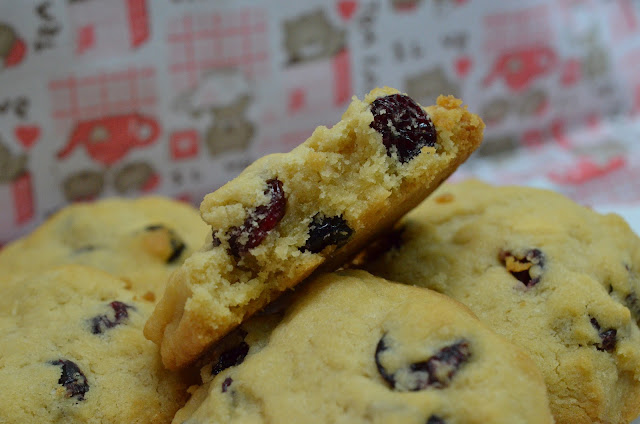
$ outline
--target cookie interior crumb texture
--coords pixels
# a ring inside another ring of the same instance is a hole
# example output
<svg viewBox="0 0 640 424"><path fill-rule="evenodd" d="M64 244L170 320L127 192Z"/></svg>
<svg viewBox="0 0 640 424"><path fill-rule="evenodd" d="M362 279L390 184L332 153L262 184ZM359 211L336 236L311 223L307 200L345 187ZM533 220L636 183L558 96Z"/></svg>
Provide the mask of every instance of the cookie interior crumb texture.
<svg viewBox="0 0 640 424"><path fill-rule="evenodd" d="M444 185L429 198L400 221L394 245L365 267L373 273L396 281L430 288L450 296L466 305L493 329L527 351L542 372L549 391L551 408L557 423L628 423L640 414L640 286L640 241L623 219L614 214L600 215L554 192L524 187L493 187L474 180L460 184Z"/></svg>
<svg viewBox="0 0 640 424"><path fill-rule="evenodd" d="M461 101L451 97L439 97L436 105L423 108L391 88L375 89L361 101L354 97L341 121L331 128L319 127L308 140L287 154L276 154L263 157L251 165L238 177L204 198L200 208L202 217L211 228L212 235L203 249L191 255L169 281L165 294L145 327L145 335L160 345L164 364L171 369L183 367L195 360L206 348L287 289L294 286L317 269L324 271L340 266L373 238L421 201L457 168L480 144L484 127L482 120L461 106Z"/></svg>
<svg viewBox="0 0 640 424"><path fill-rule="evenodd" d="M267 314L254 317L223 340L211 363L202 369L204 385L195 390L188 404L175 415L174 424L271 423L343 423L356 424L377 423L436 424L536 424L553 423L542 377L525 353L488 329L464 306L433 291L389 282L361 271L343 271L317 277L295 294L293 302L282 315Z"/></svg>

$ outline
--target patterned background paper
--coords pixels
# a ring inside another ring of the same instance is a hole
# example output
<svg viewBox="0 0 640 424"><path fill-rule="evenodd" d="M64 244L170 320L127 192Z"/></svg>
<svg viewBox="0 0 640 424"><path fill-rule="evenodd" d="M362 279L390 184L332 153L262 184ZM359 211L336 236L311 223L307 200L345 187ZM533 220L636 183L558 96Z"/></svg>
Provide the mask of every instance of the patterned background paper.
<svg viewBox="0 0 640 424"><path fill-rule="evenodd" d="M304 140L316 126L336 123L354 93L360 97L374 86L387 85L406 91L422 104L431 104L439 93L458 95L488 123L485 145L454 176L454 180L475 176L499 184L514 183L550 187L594 208L624 211L632 220L640 202L640 122L640 2L629 0L499 0L308 0L303 2L244 0L5 0L0 3L0 243L25 233L66 203L114 195L134 196L157 192L195 203L241 171L251 161L268 152L287 151Z"/></svg>

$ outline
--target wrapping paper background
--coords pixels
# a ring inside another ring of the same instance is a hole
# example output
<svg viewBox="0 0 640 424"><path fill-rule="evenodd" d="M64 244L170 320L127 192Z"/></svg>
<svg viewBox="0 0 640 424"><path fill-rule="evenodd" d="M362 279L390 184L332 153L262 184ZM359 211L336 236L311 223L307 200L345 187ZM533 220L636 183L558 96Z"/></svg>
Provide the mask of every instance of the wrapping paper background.
<svg viewBox="0 0 640 424"><path fill-rule="evenodd" d="M305 139L317 125L336 123L353 94L361 96L375 86L390 85L405 91L424 104L432 103L439 93L456 94L487 121L486 143L453 178L478 177L497 184L514 183L550 187L590 206L634 212L640 201L640 122L640 2L629 0L518 0L342 0L301 2L226 0L5 0L0 3L0 242L5 242L32 229L47 216L69 202L113 195L164 194L196 203L206 194L230 179L254 159L268 152L287 151Z"/></svg>
<svg viewBox="0 0 640 424"><path fill-rule="evenodd" d="M3 0L0 4L0 245L30 230L56 210L70 202L114 195L165 194L197 204L203 195L219 187L264 153L287 151L304 140L316 126L336 123L354 93L360 97L374 86L389 85L405 91L423 104L431 104L440 93L458 95L488 123L484 146L454 175L453 181L474 176L498 184L525 184L555 189L602 212L619 212L640 232L640 68L640 2L593 0L339 0L273 1L216 0Z"/></svg>

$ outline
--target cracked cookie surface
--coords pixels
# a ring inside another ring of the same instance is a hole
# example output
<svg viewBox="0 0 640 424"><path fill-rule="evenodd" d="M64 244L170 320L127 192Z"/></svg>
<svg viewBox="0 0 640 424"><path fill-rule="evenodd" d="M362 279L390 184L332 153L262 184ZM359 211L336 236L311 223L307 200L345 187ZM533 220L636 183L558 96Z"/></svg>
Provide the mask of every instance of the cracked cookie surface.
<svg viewBox="0 0 640 424"><path fill-rule="evenodd" d="M169 423L176 412L186 401L187 377L164 370L156 345L144 338L141 329L154 304L125 289L123 281L96 269L75 265L67 265L44 272L3 289L3 303L0 309L0 377L4 386L0 402L0 422L9 424L52 423L125 423L154 424Z"/></svg>
<svg viewBox="0 0 640 424"><path fill-rule="evenodd" d="M21 279L61 264L77 264L95 267L126 280L134 291L151 299L159 299L169 276L189 254L202 246L209 229L202 221L196 209L182 202L158 196L150 196L137 199L112 198L91 203L74 204L60 210L32 233L4 247L0 252L0 271L12 280Z"/></svg>
<svg viewBox="0 0 640 424"><path fill-rule="evenodd" d="M545 390L540 374L526 354L484 326L466 307L433 291L389 282L362 271L342 271L320 276L303 285L292 297L283 312L257 315L227 336L211 353L211 363L201 369L204 385L195 390L188 404L176 414L173 424L256 423L326 423L487 424L523 424L552 423Z"/></svg>
<svg viewBox="0 0 640 424"><path fill-rule="evenodd" d="M526 350L541 370L549 391L551 408L557 423L628 423L640 414L640 334L637 296L640 289L640 240L619 215L599 215L556 193L526 187L493 187L476 181L444 186L399 222L393 245L364 267L377 275L401 282L430 288L450 296L466 305L494 330Z"/></svg>

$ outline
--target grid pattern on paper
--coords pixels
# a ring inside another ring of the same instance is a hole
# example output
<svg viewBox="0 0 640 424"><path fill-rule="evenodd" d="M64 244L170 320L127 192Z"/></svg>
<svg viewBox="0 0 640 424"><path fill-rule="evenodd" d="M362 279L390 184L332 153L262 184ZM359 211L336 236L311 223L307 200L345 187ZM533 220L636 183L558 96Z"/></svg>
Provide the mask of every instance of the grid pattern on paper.
<svg viewBox="0 0 640 424"><path fill-rule="evenodd" d="M498 53L520 47L524 45L532 45L551 44L553 35L552 21L549 11L548 5L541 5L516 11L502 12L484 17L484 25L485 39L484 48L489 53Z"/></svg>
<svg viewBox="0 0 640 424"><path fill-rule="evenodd" d="M78 121L94 119L111 115L139 112L150 114L154 114L157 101L156 92L155 69L147 67L145 68L131 68L121 71L109 73L105 72L89 76L80 77L71 75L64 79L54 80L49 83L49 89L52 106L52 116L58 133L65 133Z"/></svg>
<svg viewBox="0 0 640 424"><path fill-rule="evenodd" d="M75 43L74 52L78 57L91 52L96 53L98 49L102 56L125 51L129 46L129 30L127 26L126 7L124 0L107 2L81 2L71 3L68 8L70 26Z"/></svg>
<svg viewBox="0 0 640 424"><path fill-rule="evenodd" d="M233 11L193 14L189 14L169 22L168 38L169 50L169 70L172 77L172 88L178 93L194 87L202 74L209 70L225 68L238 68L250 79L269 73L269 64L266 14L260 9L245 8Z"/></svg>

